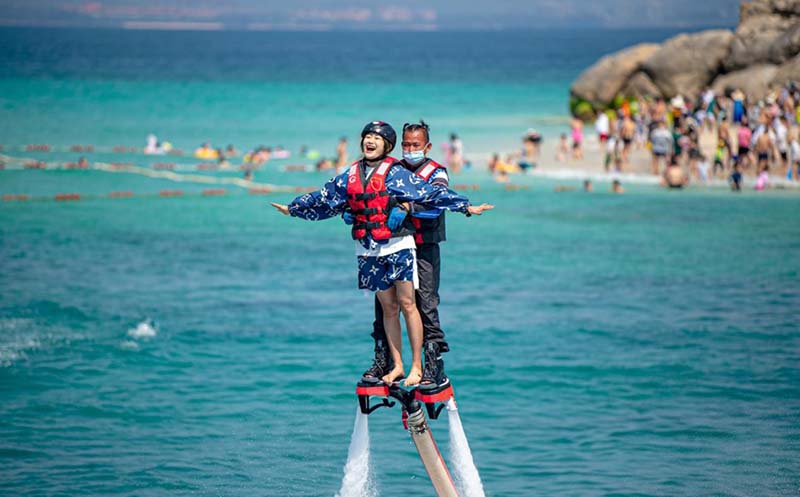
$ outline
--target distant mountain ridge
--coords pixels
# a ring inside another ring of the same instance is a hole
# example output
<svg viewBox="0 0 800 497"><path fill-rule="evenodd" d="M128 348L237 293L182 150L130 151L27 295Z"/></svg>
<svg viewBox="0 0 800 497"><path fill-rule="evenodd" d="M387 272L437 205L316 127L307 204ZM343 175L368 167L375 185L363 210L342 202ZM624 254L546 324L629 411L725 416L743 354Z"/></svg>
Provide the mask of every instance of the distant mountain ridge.
<svg viewBox="0 0 800 497"><path fill-rule="evenodd" d="M270 30L494 30L557 27L564 28L694 27L731 26L736 22L735 13L731 8L736 0L717 0L698 2L691 0L661 0L646 4L636 0L615 0L600 2L588 0L501 0L488 6L483 2L460 0L440 0L436 2L409 0L400 5L387 6L364 0L337 1L313 0L295 4L252 0L235 0L224 2L205 0L191 2L143 0L68 1L46 0L36 3L13 0L4 5L0 18L0 26L52 26L120 28L127 26L162 26L177 29L195 29Z"/></svg>

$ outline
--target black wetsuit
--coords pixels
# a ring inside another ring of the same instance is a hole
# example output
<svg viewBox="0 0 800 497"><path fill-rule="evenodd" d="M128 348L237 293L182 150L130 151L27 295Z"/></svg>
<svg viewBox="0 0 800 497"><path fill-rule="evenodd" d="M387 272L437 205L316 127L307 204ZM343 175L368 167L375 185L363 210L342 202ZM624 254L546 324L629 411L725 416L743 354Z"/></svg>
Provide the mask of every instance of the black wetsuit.
<svg viewBox="0 0 800 497"><path fill-rule="evenodd" d="M439 300L440 270L440 252L439 243L445 240L444 211L438 218L429 222L424 222L422 227L417 231L422 233L423 243L417 241L416 254L418 273L419 287L416 291L416 305L419 311L423 326L423 344L433 342L438 344L440 352L448 352L449 348L440 325L438 310ZM386 334L383 324L383 310L376 295L375 302L375 318L372 335L375 340L386 340ZM410 166L404 161L399 162L412 172L422 169L431 159L427 159L417 166ZM448 181L443 178L433 179L432 183L448 187Z"/></svg>

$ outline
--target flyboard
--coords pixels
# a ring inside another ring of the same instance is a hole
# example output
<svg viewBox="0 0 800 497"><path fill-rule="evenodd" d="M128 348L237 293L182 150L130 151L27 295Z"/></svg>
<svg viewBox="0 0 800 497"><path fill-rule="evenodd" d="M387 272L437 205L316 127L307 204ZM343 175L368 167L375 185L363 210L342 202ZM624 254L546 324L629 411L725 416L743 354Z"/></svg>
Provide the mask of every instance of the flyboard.
<svg viewBox="0 0 800 497"><path fill-rule="evenodd" d="M362 381L357 383L356 389L360 410L364 415L368 415L381 407L394 407L398 401L401 405L403 425L409 432L436 492L439 497L459 497L454 481L440 453L429 426L422 406L424 405L430 419L436 420L448 401L455 402L451 383L436 389L422 391L415 387L408 389L403 388L399 381L388 385L382 382L376 383L367 383ZM370 397L381 398L376 404L370 405Z"/></svg>

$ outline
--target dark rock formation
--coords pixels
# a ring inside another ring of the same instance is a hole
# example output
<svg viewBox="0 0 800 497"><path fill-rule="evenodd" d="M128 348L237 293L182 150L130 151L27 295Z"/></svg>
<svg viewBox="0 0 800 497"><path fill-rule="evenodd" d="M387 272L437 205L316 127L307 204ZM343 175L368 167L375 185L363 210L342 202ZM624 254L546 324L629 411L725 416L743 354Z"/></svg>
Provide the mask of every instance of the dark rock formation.
<svg viewBox="0 0 800 497"><path fill-rule="evenodd" d="M613 106L621 97L656 96L671 98L678 95L694 99L704 87L711 85L716 91L738 88L753 98L762 98L770 85L784 85L788 81L800 81L800 0L753 0L740 5L740 23L734 32L723 30L714 30L676 36L659 45L641 44L604 57L581 74L571 87L571 109L581 108L590 116L594 109L603 109Z"/></svg>
<svg viewBox="0 0 800 497"><path fill-rule="evenodd" d="M773 85L784 85L789 81L800 82L800 55L796 55L793 59L778 67L772 81Z"/></svg>
<svg viewBox="0 0 800 497"><path fill-rule="evenodd" d="M788 18L772 14L753 16L739 25L732 43L730 55L725 62L725 70L730 71L741 69L754 64L767 62L780 63L791 57L792 53L786 54L792 47L792 37L786 38L792 25L800 25L799 19Z"/></svg>
<svg viewBox="0 0 800 497"><path fill-rule="evenodd" d="M581 74L571 87L571 93L577 97L598 106L603 106L613 100L621 90L632 74L640 68L641 63L659 49L659 44L640 44L602 58L596 63Z"/></svg>
<svg viewBox="0 0 800 497"><path fill-rule="evenodd" d="M768 91L770 86L773 82L778 70L778 65L761 64L749 67L744 69L719 76L714 81L712 88L716 93L722 93L728 90L739 89L751 99L761 99Z"/></svg>
<svg viewBox="0 0 800 497"><path fill-rule="evenodd" d="M627 82L621 93L626 96L639 97L657 97L662 95L661 91L649 77L643 72L637 72Z"/></svg>
<svg viewBox="0 0 800 497"><path fill-rule="evenodd" d="M642 70L648 74L665 97L670 98L677 95L695 97L709 84L719 72L723 61L728 57L733 34L726 30L713 30L689 35L685 34L679 35L665 42L662 47L643 63Z"/></svg>

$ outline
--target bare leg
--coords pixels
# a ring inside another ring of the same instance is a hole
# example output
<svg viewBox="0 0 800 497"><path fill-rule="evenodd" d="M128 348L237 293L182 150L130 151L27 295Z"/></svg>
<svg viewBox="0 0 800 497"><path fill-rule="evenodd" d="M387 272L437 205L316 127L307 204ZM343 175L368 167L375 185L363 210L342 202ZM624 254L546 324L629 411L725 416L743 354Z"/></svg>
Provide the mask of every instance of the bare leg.
<svg viewBox="0 0 800 497"><path fill-rule="evenodd" d="M399 308L396 289L393 287L385 291L380 291L376 292L378 298L381 304L383 311L383 320L388 344L393 363L393 369L381 379L387 384L391 383L400 377L404 376L404 371L402 355L402 340L399 316Z"/></svg>
<svg viewBox="0 0 800 497"><path fill-rule="evenodd" d="M416 306L415 293L413 282L405 281L395 281L395 288L397 292L397 301L403 313L405 319L407 331L412 352L412 363L410 372L404 384L406 386L412 386L420 383L422 375L422 362L421 353L423 338L423 327L420 315Z"/></svg>

